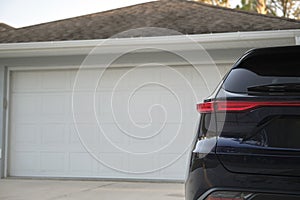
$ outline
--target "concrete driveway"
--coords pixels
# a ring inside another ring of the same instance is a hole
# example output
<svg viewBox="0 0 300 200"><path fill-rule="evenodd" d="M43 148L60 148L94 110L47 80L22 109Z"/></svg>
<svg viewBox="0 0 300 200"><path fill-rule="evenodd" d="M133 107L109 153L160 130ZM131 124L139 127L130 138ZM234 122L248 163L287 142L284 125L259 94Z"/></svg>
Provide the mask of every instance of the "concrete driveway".
<svg viewBox="0 0 300 200"><path fill-rule="evenodd" d="M142 200L184 200L184 185L179 183L155 183L133 182L121 182L99 181L85 181L63 180L46 180L12 179L0 179L0 199L3 200L86 200L95 200L93 199L102 200Z"/></svg>

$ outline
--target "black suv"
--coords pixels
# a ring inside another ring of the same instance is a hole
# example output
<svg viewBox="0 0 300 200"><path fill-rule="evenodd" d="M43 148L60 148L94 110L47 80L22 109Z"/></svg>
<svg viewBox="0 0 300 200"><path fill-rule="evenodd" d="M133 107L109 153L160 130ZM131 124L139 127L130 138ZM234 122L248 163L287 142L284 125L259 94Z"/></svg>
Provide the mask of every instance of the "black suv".
<svg viewBox="0 0 300 200"><path fill-rule="evenodd" d="M248 52L237 62L225 77L212 95L196 106L201 114L198 131L190 162L189 173L186 183L186 200L296 200L300 200L300 46L292 46L288 47L279 47L255 49Z"/></svg>

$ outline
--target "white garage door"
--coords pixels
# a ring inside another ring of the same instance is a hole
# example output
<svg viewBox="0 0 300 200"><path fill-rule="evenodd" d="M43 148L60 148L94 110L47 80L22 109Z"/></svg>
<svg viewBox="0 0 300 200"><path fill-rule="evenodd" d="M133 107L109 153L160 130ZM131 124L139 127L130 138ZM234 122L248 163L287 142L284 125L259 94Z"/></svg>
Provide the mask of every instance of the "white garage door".
<svg viewBox="0 0 300 200"><path fill-rule="evenodd" d="M188 66L172 68L168 67L156 66L157 67L125 68L115 68L107 70L101 75L102 70L92 69L83 71L73 70L12 71L10 95L10 114L8 172L8 176L53 177L78 177L157 179L183 180L186 174L187 158L187 151L195 132L198 115L195 109L195 104L208 94L207 84L193 68ZM209 74L205 77L215 80L214 74Z"/></svg>

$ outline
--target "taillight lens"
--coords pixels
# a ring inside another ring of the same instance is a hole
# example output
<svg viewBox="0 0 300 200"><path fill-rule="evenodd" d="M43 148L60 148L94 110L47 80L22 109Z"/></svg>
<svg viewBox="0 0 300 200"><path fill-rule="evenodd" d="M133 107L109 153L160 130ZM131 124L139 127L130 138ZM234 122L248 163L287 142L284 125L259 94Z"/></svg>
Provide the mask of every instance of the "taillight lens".
<svg viewBox="0 0 300 200"><path fill-rule="evenodd" d="M209 195L206 199L207 200L245 200L249 199L249 198L254 195L252 193L242 192L238 192L222 191L218 191Z"/></svg>
<svg viewBox="0 0 300 200"><path fill-rule="evenodd" d="M203 103L197 104L197 108L198 112L203 113L210 113L214 111L214 103L212 102L205 102Z"/></svg>
<svg viewBox="0 0 300 200"><path fill-rule="evenodd" d="M209 102L206 102L198 104L197 103L197 108L198 112L203 113L210 113L214 111L219 112L217 111L235 112L244 111L260 107L272 107L276 106L283 107L295 107L300 106L300 102L291 102L285 101L287 102L267 101L213 101Z"/></svg>

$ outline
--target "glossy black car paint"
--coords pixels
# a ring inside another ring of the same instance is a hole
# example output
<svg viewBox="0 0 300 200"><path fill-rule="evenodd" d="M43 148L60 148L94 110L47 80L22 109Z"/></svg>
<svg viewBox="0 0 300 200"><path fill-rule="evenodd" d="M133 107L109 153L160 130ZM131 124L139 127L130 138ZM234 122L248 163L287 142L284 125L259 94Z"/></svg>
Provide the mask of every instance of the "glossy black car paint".
<svg viewBox="0 0 300 200"><path fill-rule="evenodd" d="M186 183L186 200L204 199L211 191L235 191L252 192L258 195L252 200L285 199L300 199L300 106L291 107L277 106L270 107L260 107L242 112L219 112L201 115L197 140L205 137L216 137L216 144L206 156L196 152L191 154L189 174ZM300 46L287 47L267 48L253 50L245 54L235 65L225 78L223 82L210 97L205 100L206 102L223 100L230 101L265 101L288 102L300 102L299 85L286 86L276 85L285 83L300 84ZM251 72L261 78L254 81L256 85L246 88L242 85L247 85L247 77L251 76ZM250 71L249 76L239 77L237 72L246 69ZM286 122L287 132L281 130ZM272 84L277 83L269 88L268 84ZM273 133L279 137L272 137ZM268 136L271 140L265 141Z"/></svg>

